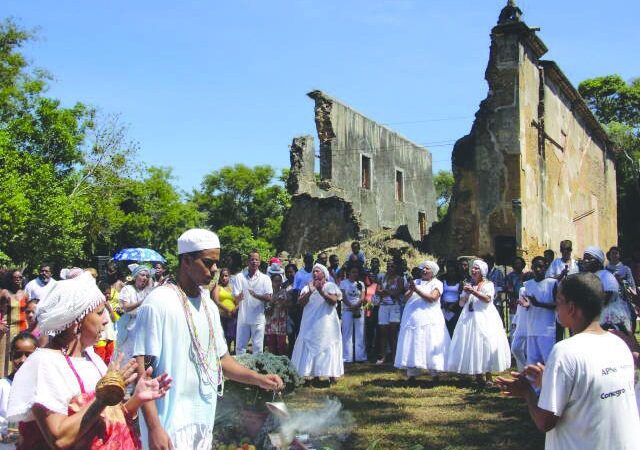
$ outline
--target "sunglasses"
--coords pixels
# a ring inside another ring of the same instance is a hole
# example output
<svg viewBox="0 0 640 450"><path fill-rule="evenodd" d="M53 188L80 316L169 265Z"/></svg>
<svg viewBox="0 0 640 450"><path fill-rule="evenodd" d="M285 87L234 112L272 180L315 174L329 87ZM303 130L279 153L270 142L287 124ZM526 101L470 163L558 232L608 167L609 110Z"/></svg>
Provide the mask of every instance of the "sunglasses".
<svg viewBox="0 0 640 450"><path fill-rule="evenodd" d="M210 258L201 258L201 260L205 266L206 267L209 269L211 269L215 264L216 266L217 261Z"/></svg>
<svg viewBox="0 0 640 450"><path fill-rule="evenodd" d="M24 357L28 357L34 352L32 351L23 351L17 350L12 353L12 359L18 359Z"/></svg>

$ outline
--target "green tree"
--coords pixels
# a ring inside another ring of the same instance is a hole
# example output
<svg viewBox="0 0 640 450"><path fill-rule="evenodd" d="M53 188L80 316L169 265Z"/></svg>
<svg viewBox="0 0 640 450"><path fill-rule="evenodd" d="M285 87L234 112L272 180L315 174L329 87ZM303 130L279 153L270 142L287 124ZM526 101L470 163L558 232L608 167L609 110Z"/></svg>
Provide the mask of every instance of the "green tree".
<svg viewBox="0 0 640 450"><path fill-rule="evenodd" d="M5 20L0 23L0 129L7 131L7 138L11 147L42 158L48 162L53 164L57 171L64 173L70 171L73 165L82 161L82 153L81 149L86 130L92 126L93 110L80 102L69 108L62 107L60 101L45 96L49 75L43 70L31 69L19 49L32 37L32 33L21 29L11 20Z"/></svg>
<svg viewBox="0 0 640 450"><path fill-rule="evenodd" d="M617 196L618 204L618 221L620 244L627 248L637 245L640 240L640 210L638 206L640 202L640 77L627 83L618 75L609 75L586 80L579 84L578 90L594 114L603 125L617 148L616 159Z"/></svg>
<svg viewBox="0 0 640 450"><path fill-rule="evenodd" d="M440 170L434 178L434 183L436 192L437 214L438 220L441 220L447 213L451 197L454 184L454 179L453 175L450 171Z"/></svg>
<svg viewBox="0 0 640 450"><path fill-rule="evenodd" d="M229 237L234 237L234 242L238 242L240 231L248 233L247 239L252 238L257 244L261 241L267 243L272 251L279 233L285 211L290 205L290 196L281 184L275 184L276 178L275 170L267 165L262 165L251 168L243 164L238 164L232 167L226 166L205 176L200 191L194 191L192 199L198 206L199 210L206 214L206 222L209 227L219 231L228 225L236 228L228 229Z"/></svg>
<svg viewBox="0 0 640 450"><path fill-rule="evenodd" d="M145 178L141 181L127 180L118 207L122 214L122 220L112 242L112 252L121 248L132 247L150 247L160 252L171 261L175 261L176 247L176 241L180 234L189 228L203 226L204 216L193 202L184 200L172 183L171 169L166 168L150 167Z"/></svg>

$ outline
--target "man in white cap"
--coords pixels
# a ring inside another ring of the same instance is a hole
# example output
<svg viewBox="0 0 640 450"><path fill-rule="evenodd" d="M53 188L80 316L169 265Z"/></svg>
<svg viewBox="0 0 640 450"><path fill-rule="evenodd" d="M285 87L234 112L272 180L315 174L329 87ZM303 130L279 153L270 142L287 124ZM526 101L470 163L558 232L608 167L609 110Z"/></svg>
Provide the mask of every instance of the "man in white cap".
<svg viewBox="0 0 640 450"><path fill-rule="evenodd" d="M276 375L261 375L240 365L228 354L218 310L210 299L208 286L217 270L220 253L220 243L217 235L209 230L191 229L182 234L178 240L179 265L177 272L177 284L165 284L154 289L147 297L138 314L136 339L133 352L138 358L140 376L143 376L143 368L151 366L154 374L166 372L173 376L175 388L163 399L147 403L140 422L141 434L144 448L153 450L211 448L217 396L221 395L224 377L243 383L256 385L269 390L280 390L283 386L282 380Z"/></svg>
<svg viewBox="0 0 640 450"><path fill-rule="evenodd" d="M253 250L249 253L247 268L235 277L233 281L233 295L239 304L236 339L236 355L245 354L249 338L252 339L252 353L262 353L263 349L266 320L265 313L265 302L270 302L273 292L271 278L259 271L261 256L257 250Z"/></svg>

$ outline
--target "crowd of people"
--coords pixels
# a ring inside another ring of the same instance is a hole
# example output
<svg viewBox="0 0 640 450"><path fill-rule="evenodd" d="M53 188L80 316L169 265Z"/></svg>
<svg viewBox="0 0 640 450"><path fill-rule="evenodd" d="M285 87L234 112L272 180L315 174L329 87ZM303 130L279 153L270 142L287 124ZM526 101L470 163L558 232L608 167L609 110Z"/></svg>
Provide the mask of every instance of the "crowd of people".
<svg viewBox="0 0 640 450"><path fill-rule="evenodd" d="M245 256L229 251L220 262L220 242L214 232L197 229L186 231L178 241L179 266L172 278L162 263L130 263L126 277L116 264L110 264L101 280L93 269L62 269L59 282L52 277L51 267L43 263L36 278L26 283L20 270L6 270L3 275L1 332L8 349L5 377L0 382L0 433L7 433L7 422L19 422L20 450L55 447L102 448L98 444L111 440L124 448L204 448L211 438L216 401L227 378L277 391L283 387L277 375L260 375L239 365L231 355L265 351L290 357L298 372L311 386L326 387L339 381L347 364L391 365L405 371L410 384L426 372L436 383L443 372L471 375L484 386L494 386L493 374L517 365L514 377L496 380L505 392L525 398L535 422L544 432L554 428L559 416L584 421L571 401L574 382L586 391L591 380L577 373L581 364L606 367L617 373L605 385L620 404L633 403L637 422L633 368L638 363L635 333L640 257L624 265L617 246L605 253L595 245L587 248L579 261L572 257L572 241L561 241L558 259L550 249L532 259L529 271L523 258L516 257L507 275L495 265L493 257L428 260L411 269L401 257L390 257L383 267L379 258L367 259L358 242L352 242L351 253L342 261L334 253L304 254L301 268L284 255L267 257L254 250ZM550 439L555 448L568 448L560 426ZM590 362L589 349L612 353ZM585 332L606 337L602 342L583 338ZM139 408L142 412L137 430L133 420Z"/></svg>

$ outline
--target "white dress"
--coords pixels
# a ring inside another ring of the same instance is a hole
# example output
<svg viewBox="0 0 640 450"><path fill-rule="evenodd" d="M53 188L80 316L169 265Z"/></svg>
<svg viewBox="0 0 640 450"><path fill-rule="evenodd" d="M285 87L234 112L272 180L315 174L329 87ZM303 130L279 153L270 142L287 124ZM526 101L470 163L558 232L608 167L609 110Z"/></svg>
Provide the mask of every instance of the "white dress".
<svg viewBox="0 0 640 450"><path fill-rule="evenodd" d="M122 315L116 324L117 334L116 348L115 353L117 354L124 353L123 361L128 361L133 355L133 348L135 340L135 332L136 320L139 308L138 307ZM138 303L142 303L153 288L147 287L142 290L138 290L134 285L128 284L123 287L119 294L119 302L121 307L123 307Z"/></svg>
<svg viewBox="0 0 640 450"><path fill-rule="evenodd" d="M339 377L344 374L342 342L340 324L335 305L329 305L318 292L314 291L309 297L309 301L304 308L300 327L300 331L295 344L291 360L301 377ZM323 287L323 293L338 295L338 299L343 298L340 289L334 283L328 282ZM308 293L309 287L305 286L301 292L301 295Z"/></svg>
<svg viewBox="0 0 640 450"><path fill-rule="evenodd" d="M434 371L444 371L446 367L446 361L450 343L450 338L447 330L443 313L440 304L440 300L433 302L425 300L416 293L412 294L405 307L401 322L394 365L398 368L416 368ZM428 282L421 280L416 280L416 286L419 291L429 294L437 289L441 294L444 286L440 280L434 278Z"/></svg>
<svg viewBox="0 0 640 450"><path fill-rule="evenodd" d="M488 372L502 372L511 366L511 354L508 340L499 314L492 301L486 303L475 296L463 292L462 296L468 296L469 298L463 309L455 329L449 350L449 356L447 362L447 370L463 374L482 374ZM493 299L495 293L493 283L485 280L479 287L479 291ZM472 304L473 310L469 311Z"/></svg>

